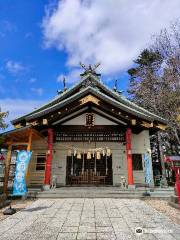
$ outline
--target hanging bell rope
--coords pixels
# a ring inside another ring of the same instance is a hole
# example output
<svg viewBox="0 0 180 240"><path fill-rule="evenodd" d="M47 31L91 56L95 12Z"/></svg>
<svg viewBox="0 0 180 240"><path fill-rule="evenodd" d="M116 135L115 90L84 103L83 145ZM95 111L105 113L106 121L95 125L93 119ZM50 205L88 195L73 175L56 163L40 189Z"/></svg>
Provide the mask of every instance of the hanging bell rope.
<svg viewBox="0 0 180 240"><path fill-rule="evenodd" d="M68 150L68 156L71 157L72 155L72 151L70 150Z"/></svg>
<svg viewBox="0 0 180 240"><path fill-rule="evenodd" d="M105 155L105 150L103 148L102 152L103 158Z"/></svg>
<svg viewBox="0 0 180 240"><path fill-rule="evenodd" d="M111 151L110 148L106 147L102 148L90 148L86 149L82 148L78 148L73 146L71 146L71 149L69 146L68 151L68 156L70 156L72 157L71 170L71 175L75 174L74 173L74 157L77 157L77 159L81 159L83 160L82 165L82 173L84 173L85 167L85 154L87 154L87 159L89 160L92 156L94 159L94 171L96 175L97 169L97 160L100 160L101 158L101 154L102 154L104 158L105 155L105 162L106 176L108 173L108 157L112 156L111 155Z"/></svg>
<svg viewBox="0 0 180 240"><path fill-rule="evenodd" d="M91 152L89 150L87 153L87 159L91 159Z"/></svg>
<svg viewBox="0 0 180 240"><path fill-rule="evenodd" d="M74 171L73 167L74 163L74 157L72 153L72 157L71 168L71 175L73 176Z"/></svg>
<svg viewBox="0 0 180 240"><path fill-rule="evenodd" d="M107 154L105 155L106 165L106 176L108 171L107 164Z"/></svg>
<svg viewBox="0 0 180 240"><path fill-rule="evenodd" d="M110 157L111 155L111 151L108 147L107 149L107 156Z"/></svg>
<svg viewBox="0 0 180 240"><path fill-rule="evenodd" d="M94 168L94 172L96 176L96 155L95 153L95 157Z"/></svg>
<svg viewBox="0 0 180 240"><path fill-rule="evenodd" d="M77 154L77 159L81 159L81 153L79 151Z"/></svg>
<svg viewBox="0 0 180 240"><path fill-rule="evenodd" d="M84 152L83 154L83 162L82 171L84 175Z"/></svg>
<svg viewBox="0 0 180 240"><path fill-rule="evenodd" d="M101 159L101 155L99 151L97 151L96 154L96 159L99 160Z"/></svg>

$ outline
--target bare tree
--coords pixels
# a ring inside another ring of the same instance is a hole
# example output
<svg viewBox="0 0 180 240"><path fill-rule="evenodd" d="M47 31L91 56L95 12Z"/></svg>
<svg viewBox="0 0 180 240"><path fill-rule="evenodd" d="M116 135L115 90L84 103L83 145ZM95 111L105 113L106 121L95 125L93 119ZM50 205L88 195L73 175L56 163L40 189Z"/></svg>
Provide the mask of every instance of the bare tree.
<svg viewBox="0 0 180 240"><path fill-rule="evenodd" d="M0 111L0 129L5 129L7 126L6 122L5 124L5 119L8 115L8 112L1 112L1 108Z"/></svg>
<svg viewBox="0 0 180 240"><path fill-rule="evenodd" d="M175 141L180 146L180 22L177 21L171 25L169 30L165 29L161 30L160 34L153 37L153 42L151 46L147 49L143 50L140 55L135 61L135 67L128 70L128 72L131 76L130 81L130 86L128 90L131 99L137 103L155 113L160 115L166 119L168 123L168 131L171 140Z"/></svg>

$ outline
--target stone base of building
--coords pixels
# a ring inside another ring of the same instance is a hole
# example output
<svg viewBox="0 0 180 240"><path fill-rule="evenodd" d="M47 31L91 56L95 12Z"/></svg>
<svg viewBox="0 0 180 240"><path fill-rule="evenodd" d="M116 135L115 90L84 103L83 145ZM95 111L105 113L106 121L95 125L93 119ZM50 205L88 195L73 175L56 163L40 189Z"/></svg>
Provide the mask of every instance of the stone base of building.
<svg viewBox="0 0 180 240"><path fill-rule="evenodd" d="M50 185L43 185L43 190L46 191L50 190Z"/></svg>

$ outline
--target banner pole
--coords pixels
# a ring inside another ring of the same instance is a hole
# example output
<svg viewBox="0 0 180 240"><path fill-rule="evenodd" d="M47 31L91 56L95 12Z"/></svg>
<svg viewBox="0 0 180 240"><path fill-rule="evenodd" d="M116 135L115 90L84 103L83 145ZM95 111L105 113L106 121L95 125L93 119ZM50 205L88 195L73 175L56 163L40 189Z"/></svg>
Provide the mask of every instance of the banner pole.
<svg viewBox="0 0 180 240"><path fill-rule="evenodd" d="M32 140L33 133L32 129L30 129L28 143L27 147L27 151L30 151L31 150ZM29 168L30 164L28 164L27 171L26 170L26 175L25 180L26 178L26 183L28 186L29 175L29 171L30 173Z"/></svg>
<svg viewBox="0 0 180 240"><path fill-rule="evenodd" d="M8 194L8 184L9 176L10 166L11 160L12 148L12 144L13 143L9 144L8 149L6 160L5 166L4 179L4 192L6 195L7 198Z"/></svg>

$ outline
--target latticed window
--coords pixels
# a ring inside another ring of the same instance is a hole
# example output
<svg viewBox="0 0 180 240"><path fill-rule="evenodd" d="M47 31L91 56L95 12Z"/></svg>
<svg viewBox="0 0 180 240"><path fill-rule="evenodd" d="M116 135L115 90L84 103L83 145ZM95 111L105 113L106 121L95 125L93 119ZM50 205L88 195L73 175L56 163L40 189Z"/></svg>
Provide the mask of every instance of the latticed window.
<svg viewBox="0 0 180 240"><path fill-rule="evenodd" d="M132 154L132 160L133 170L143 170L142 158L142 154Z"/></svg>

